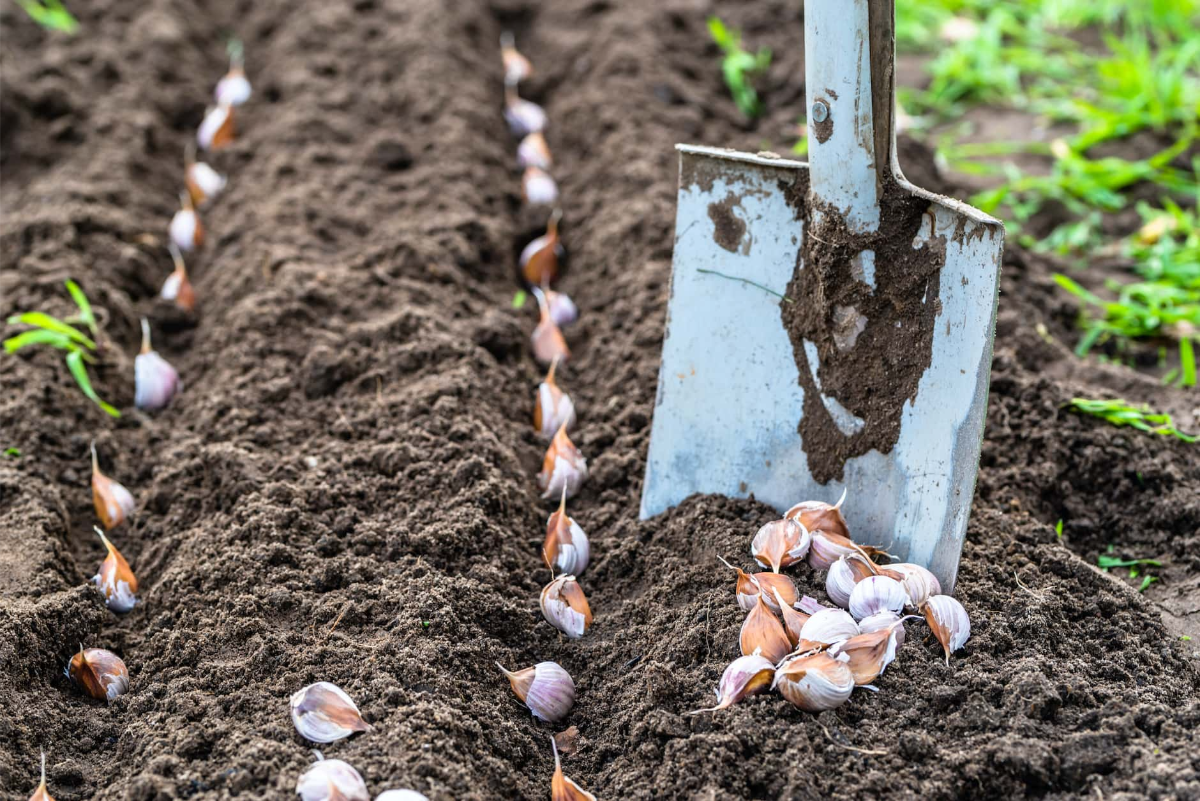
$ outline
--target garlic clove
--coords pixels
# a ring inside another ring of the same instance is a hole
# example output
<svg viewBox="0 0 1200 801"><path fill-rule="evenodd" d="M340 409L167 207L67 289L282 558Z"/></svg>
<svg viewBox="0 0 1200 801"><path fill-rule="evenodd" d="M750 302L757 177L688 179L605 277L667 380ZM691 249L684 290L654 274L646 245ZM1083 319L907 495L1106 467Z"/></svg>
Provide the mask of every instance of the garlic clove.
<svg viewBox="0 0 1200 801"><path fill-rule="evenodd" d="M759 653L742 656L730 663L724 671L716 692L718 703L714 707L695 710L687 714L692 715L724 709L750 696L768 689L773 679L775 668L774 663Z"/></svg>
<svg viewBox="0 0 1200 801"><path fill-rule="evenodd" d="M794 583L787 575L766 572L754 573L752 578L762 590L763 599L772 612L777 613L781 610L777 607L776 592L786 604L794 604L798 596L798 592Z"/></svg>
<svg viewBox="0 0 1200 801"><path fill-rule="evenodd" d="M811 712L820 712L837 707L849 698L855 686L854 675L845 662L822 653L798 656L777 667L772 687L779 690L784 697L800 709Z"/></svg>
<svg viewBox="0 0 1200 801"><path fill-rule="evenodd" d="M408 789L401 789L399 790L388 790L381 793L375 797L375 801L430 801L425 795L416 791Z"/></svg>
<svg viewBox="0 0 1200 801"><path fill-rule="evenodd" d="M891 611L882 611L864 618L859 623L860 631L865 634L892 627L906 618L901 618L901 616ZM901 626L895 626L894 631L896 641L895 646L897 650L902 646L905 640L905 628Z"/></svg>
<svg viewBox="0 0 1200 801"><path fill-rule="evenodd" d="M555 770L552 778L551 801L596 801L596 797L582 788L572 780L566 777L563 773L556 743L553 736L550 736L555 762Z"/></svg>
<svg viewBox="0 0 1200 801"><path fill-rule="evenodd" d="M784 629L790 643L794 647L799 643L801 630L811 615L803 612L797 611L792 605L787 603L776 588L771 588L771 592L777 603L781 614Z"/></svg>
<svg viewBox="0 0 1200 801"><path fill-rule="evenodd" d="M849 561L857 557L852 556L840 556L828 569L825 585L827 595L832 602L843 609L848 607L850 594L858 580Z"/></svg>
<svg viewBox="0 0 1200 801"><path fill-rule="evenodd" d="M530 61L516 49L514 36L510 31L503 31L500 38L502 63L504 70L505 85L514 85L532 75L533 69Z"/></svg>
<svg viewBox="0 0 1200 801"><path fill-rule="evenodd" d="M540 320L531 335L531 343L533 354L536 360L543 364L551 364L555 361L566 361L571 354L559 327L551 317L548 303L544 294L540 288L535 287L532 291L537 299L540 313Z"/></svg>
<svg viewBox="0 0 1200 801"><path fill-rule="evenodd" d="M899 628L903 625L897 622L890 627L867 633L860 634L831 646L828 652L833 657L843 654L847 657L846 665L850 668L856 684L861 686L872 683L895 658L897 645L894 627Z"/></svg>
<svg viewBox="0 0 1200 801"><path fill-rule="evenodd" d="M197 207L218 196L224 189L227 183L227 179L206 163L188 160L185 170L185 184L193 204Z"/></svg>
<svg viewBox="0 0 1200 801"><path fill-rule="evenodd" d="M524 171L522 177L522 195L525 201L532 205L550 205L556 202L559 196L557 183L549 173L537 166L528 166Z"/></svg>
<svg viewBox="0 0 1200 801"><path fill-rule="evenodd" d="M787 518L767 523L757 532L751 543L751 553L757 562L777 573L783 568L802 560L808 552L811 542L811 536L804 526Z"/></svg>
<svg viewBox="0 0 1200 801"><path fill-rule="evenodd" d="M216 150L222 148L233 142L235 135L234 117L231 104L221 104L208 109L197 132L197 144L201 150Z"/></svg>
<svg viewBox="0 0 1200 801"><path fill-rule="evenodd" d="M951 653L961 648L970 637L970 622L968 614L962 604L952 597L938 594L929 597L921 609L930 628L941 644L945 653L947 667Z"/></svg>
<svg viewBox="0 0 1200 801"><path fill-rule="evenodd" d="M123 613L130 611L136 604L137 579L125 559L107 538L101 528L93 526L95 531L101 539L107 550L107 555L93 580L104 596L107 607L114 612Z"/></svg>
<svg viewBox="0 0 1200 801"><path fill-rule="evenodd" d="M329 682L318 682L302 688L290 697L291 717L298 732L304 738L317 743L329 743L349 736L356 732L370 731L372 727L362 717L354 701L340 688Z"/></svg>
<svg viewBox="0 0 1200 801"><path fill-rule="evenodd" d="M546 233L527 244L523 249L519 259L524 279L534 287L548 286L557 278L559 270L559 262L564 253L558 232L558 224L562 216L562 209L555 209L548 220Z"/></svg>
<svg viewBox="0 0 1200 801"><path fill-rule="evenodd" d="M142 350L135 359L135 405L140 409L153 411L164 408L182 386L177 371L155 351L151 349L149 323L144 317L141 322L143 334Z"/></svg>
<svg viewBox="0 0 1200 801"><path fill-rule="evenodd" d="M902 612L908 600L908 596L900 582L885 576L870 576L855 584L849 598L849 612L857 621L883 611Z"/></svg>
<svg viewBox="0 0 1200 801"><path fill-rule="evenodd" d="M46 760L44 750L41 754L41 782L30 797L29 801L56 801L48 792L46 781Z"/></svg>
<svg viewBox="0 0 1200 801"><path fill-rule="evenodd" d="M760 586L751 576L728 562L722 557L718 555L718 559L725 565L737 573L737 578L735 586L735 593L738 605L744 612L750 612L755 608L760 591Z"/></svg>
<svg viewBox="0 0 1200 801"><path fill-rule="evenodd" d="M173 216L169 226L170 241L181 251L188 252L203 245L204 237L204 229L188 193L180 193L181 208Z"/></svg>
<svg viewBox="0 0 1200 801"><path fill-rule="evenodd" d="M906 591L909 601L909 605L919 608L932 596L941 594L941 585L935 575L927 569L919 565L908 563L888 564L885 569L895 575Z"/></svg>
<svg viewBox="0 0 1200 801"><path fill-rule="evenodd" d="M318 758L298 779L295 790L301 797L303 801L371 801L362 777L354 768L344 761L336 759L324 759L320 752L314 752Z"/></svg>
<svg viewBox="0 0 1200 801"><path fill-rule="evenodd" d="M547 525L547 533L543 548L543 557L551 571L579 576L587 566L590 555L590 546L588 538L582 528L565 513L566 489L564 485L559 508L550 515Z"/></svg>
<svg viewBox="0 0 1200 801"><path fill-rule="evenodd" d="M84 649L81 644L79 653L72 658L65 672L68 677L88 695L98 700L110 701L127 691L129 682L128 673L124 662L111 651L96 648Z"/></svg>
<svg viewBox="0 0 1200 801"><path fill-rule="evenodd" d="M543 437L550 440L560 428L570 429L576 423L576 413L572 398L558 387L555 381L555 374L558 363L557 359L551 362L546 378L539 386L535 403L533 419L534 429Z"/></svg>
<svg viewBox="0 0 1200 801"><path fill-rule="evenodd" d="M106 476L99 470L97 453L93 442L91 446L93 503L96 512L106 530L112 530L134 512L135 502L132 496L124 486Z"/></svg>
<svg viewBox="0 0 1200 801"><path fill-rule="evenodd" d="M505 119L513 135L522 138L532 133L543 131L547 123L547 116L542 107L530 101L522 99L517 94L514 86L508 86L505 93L506 101L504 115Z"/></svg>
<svg viewBox="0 0 1200 801"><path fill-rule="evenodd" d="M803 596L801 599L793 604L795 608L811 616L820 610L832 608L826 606L810 596Z"/></svg>
<svg viewBox="0 0 1200 801"><path fill-rule="evenodd" d="M844 610L827 608L815 612L803 626L800 633L800 640L797 646L798 650L804 651L814 649L821 649L859 634L860 630L851 615Z"/></svg>
<svg viewBox="0 0 1200 801"><path fill-rule="evenodd" d="M841 556L859 555L868 557L876 555L886 555L886 552L872 546L862 546L855 543L846 537L817 529L811 529L812 542L806 559L813 570L826 570Z"/></svg>
<svg viewBox="0 0 1200 801"><path fill-rule="evenodd" d="M578 308L568 295L562 292L546 289L545 293L550 317L560 328L568 326L575 322L579 315Z"/></svg>
<svg viewBox="0 0 1200 801"><path fill-rule="evenodd" d="M566 421L555 435L544 457L542 470L537 477L538 484L542 491L542 499L548 499L564 494L567 499L576 494L587 476L587 466L586 459L570 440L566 432Z"/></svg>
<svg viewBox="0 0 1200 801"><path fill-rule="evenodd" d="M195 297L194 289L188 277L182 255L175 243L171 241L168 245L175 266L174 270L164 282L160 294L163 299L174 301L179 308L187 312L194 311Z"/></svg>
<svg viewBox="0 0 1200 801"><path fill-rule="evenodd" d="M591 624L593 617L586 597L576 579L573 575L563 575L553 580L541 591L540 605L544 618L554 627L571 639L581 638Z"/></svg>
<svg viewBox="0 0 1200 801"><path fill-rule="evenodd" d="M779 620L766 604L764 594L760 593L756 604L746 617L741 628L739 642L743 655L761 654L773 663L779 663L792 649L792 644Z"/></svg>
<svg viewBox="0 0 1200 801"><path fill-rule="evenodd" d="M214 98L217 104L221 105L238 106L244 104L250 97L252 93L252 87L241 67L235 67L219 80L214 92Z"/></svg>
<svg viewBox="0 0 1200 801"><path fill-rule="evenodd" d="M792 506L783 516L788 519L792 519L799 523L812 533L819 531L840 536L850 539L850 532L841 511L842 506L846 498L846 490L836 504L832 505L819 501L804 501Z"/></svg>
<svg viewBox="0 0 1200 801"><path fill-rule="evenodd" d="M565 719L573 706L575 698L575 686L572 678L566 670L556 663L547 661L525 669L514 672L510 672L501 665L496 663L509 680L514 693L531 711L534 717L544 722L557 723Z"/></svg>
<svg viewBox="0 0 1200 801"><path fill-rule="evenodd" d="M552 155L543 133L539 132L531 133L524 137L519 144L517 150L518 165L523 168L530 167L535 167L545 170L549 170L553 163Z"/></svg>

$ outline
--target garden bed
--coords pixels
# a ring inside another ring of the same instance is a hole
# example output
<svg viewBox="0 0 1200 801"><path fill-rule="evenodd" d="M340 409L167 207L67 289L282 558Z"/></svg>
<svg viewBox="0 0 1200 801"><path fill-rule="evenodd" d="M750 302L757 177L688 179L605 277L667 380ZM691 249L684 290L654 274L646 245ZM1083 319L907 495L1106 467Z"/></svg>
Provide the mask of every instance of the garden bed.
<svg viewBox="0 0 1200 801"><path fill-rule="evenodd" d="M677 166L674 142L786 150L803 97L798 0L729 12L729 21L777 54L764 86L768 113L751 131L725 94L699 2L423 2L151 4L117 0L77 5L82 28L73 39L46 34L4 4L0 316L31 307L68 313L62 280L73 277L88 291L113 346L95 377L100 395L129 411L113 422L79 394L55 353L0 358L0 445L21 455L0 460L0 696L0 787L32 791L41 748L55 798L288 797L312 754L287 717L287 696L310 681L333 681L355 697L375 731L324 749L358 768L372 790L411 785L433 799L544 798L553 766L544 726L529 717L495 667L557 660L576 678L578 743L563 769L600 798L1015 797L1199 795L1200 448L1079 417L1063 407L1074 396L1118 395L1173 412L1182 429L1198 428L1193 400L1146 375L1073 357L1075 303L1050 280L1055 267L1013 245L1005 255L986 442L956 594L973 616L972 640L949 663L918 625L875 693L857 692L846 706L814 717L771 695L695 718L736 650L741 616L718 554L745 562L750 535L775 514L756 502L699 496L651 522L637 521L670 271ZM568 334L574 358L560 377L581 410L575 438L592 471L571 511L593 541L586 585L596 622L581 641L565 641L538 614L545 515L534 481L544 447L527 422L540 371L526 353L534 312L512 309L516 253L545 220L524 210L502 113L498 33L511 28L539 72L521 89L548 109L570 261L561 286L580 304L581 320ZM231 185L205 218L211 243L190 265L199 314L186 316L155 296L171 265L164 246L187 140L199 122L231 30L244 40L255 96L241 117L241 138L217 158ZM140 605L116 619L87 584L104 553L92 530L88 444L94 437L107 472L135 492L139 513L115 535L142 582ZM186 388L168 409L152 416L132 411L132 366L142 314L156 323L156 347L178 367ZM114 649L129 664L131 691L110 705L87 700L61 673L78 643ZM1108 544L1164 562L1148 591L1092 566ZM943 190L927 150L902 141L901 164L915 183ZM823 584L805 567L793 572L800 590L823 597Z"/></svg>

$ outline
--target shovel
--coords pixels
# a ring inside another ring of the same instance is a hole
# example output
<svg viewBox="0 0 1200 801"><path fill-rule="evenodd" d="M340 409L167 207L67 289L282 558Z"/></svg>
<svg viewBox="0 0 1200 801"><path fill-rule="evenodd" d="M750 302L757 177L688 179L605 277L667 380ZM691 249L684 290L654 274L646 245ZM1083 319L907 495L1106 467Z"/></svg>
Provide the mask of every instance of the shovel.
<svg viewBox="0 0 1200 801"><path fill-rule="evenodd" d="M650 518L697 492L756 498L782 511L802 500L839 501L855 540L932 569L947 594L953 590L975 482L985 417L1004 230L1001 222L963 203L916 187L905 180L896 161L894 121L894 0L808 0L805 5L805 72L810 160L807 164L770 155L678 144L680 175L671 289L640 515Z"/></svg>

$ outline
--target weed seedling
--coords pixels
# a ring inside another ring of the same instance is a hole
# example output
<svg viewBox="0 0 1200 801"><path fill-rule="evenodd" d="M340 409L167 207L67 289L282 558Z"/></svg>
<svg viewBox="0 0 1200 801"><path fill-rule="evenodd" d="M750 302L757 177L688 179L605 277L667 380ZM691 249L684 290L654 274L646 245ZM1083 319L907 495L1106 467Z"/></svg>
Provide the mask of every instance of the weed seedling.
<svg viewBox="0 0 1200 801"><path fill-rule="evenodd" d="M71 374L84 394L110 416L119 417L121 412L98 397L92 386L85 365L96 363L91 353L98 349L94 339L98 334L95 318L86 296L74 281L68 280L66 286L76 304L79 311L77 315L61 320L43 312L26 312L11 316L7 321L10 325L22 324L29 325L31 329L3 341L5 352L14 353L24 347L35 345L46 345L66 352L65 360ZM72 324L82 324L89 330L93 338L89 338Z"/></svg>
<svg viewBox="0 0 1200 801"><path fill-rule="evenodd" d="M1106 572L1112 568L1128 568L1130 578L1135 579L1139 577L1142 567L1161 567L1161 561L1148 558L1122 559L1114 555L1114 546L1110 544L1106 553L1098 554L1097 563L1101 570ZM1139 587L1139 592L1143 592L1153 583L1159 580L1157 576L1147 574L1142 577L1142 581Z"/></svg>
<svg viewBox="0 0 1200 801"><path fill-rule="evenodd" d="M712 38L724 53L722 60L722 70L725 82L729 89L737 106L747 118L753 118L761 114L761 104L752 82L767 70L771 62L772 54L770 48L762 47L754 55L742 49L740 32L727 28L719 18L713 16L708 18L707 24Z"/></svg>
<svg viewBox="0 0 1200 801"><path fill-rule="evenodd" d="M1148 433L1175 437L1189 443L1197 442L1198 437L1184 433L1175 427L1171 414L1155 413L1147 406L1134 406L1123 400L1110 400L1073 398L1068 405L1073 411L1101 418L1116 426L1129 426Z"/></svg>
<svg viewBox="0 0 1200 801"><path fill-rule="evenodd" d="M63 5L59 0L17 0L18 5L37 23L47 29L60 31L72 36L78 29L79 25L77 20Z"/></svg>

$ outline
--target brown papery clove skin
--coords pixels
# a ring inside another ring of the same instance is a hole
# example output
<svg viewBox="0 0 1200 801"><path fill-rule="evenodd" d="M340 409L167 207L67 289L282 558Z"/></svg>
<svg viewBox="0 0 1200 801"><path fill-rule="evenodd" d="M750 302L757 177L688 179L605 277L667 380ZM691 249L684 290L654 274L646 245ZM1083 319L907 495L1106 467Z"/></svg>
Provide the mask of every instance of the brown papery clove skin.
<svg viewBox="0 0 1200 801"><path fill-rule="evenodd" d="M883 671L887 664L890 649L894 658L894 649L889 648L893 633L890 628L858 635L835 645L830 648L830 654L846 654L849 658L847 664L854 676L856 685L860 686L872 683Z"/></svg>
<svg viewBox="0 0 1200 801"><path fill-rule="evenodd" d="M747 616L742 625L739 641L743 655L760 654L773 663L778 663L791 651L792 645L780 621L766 604L761 592L755 607Z"/></svg>
<svg viewBox="0 0 1200 801"><path fill-rule="evenodd" d="M546 233L531 242L523 249L520 259L523 277L533 287L550 286L558 277L561 246L558 225L562 215L562 210L556 208L548 219Z"/></svg>
<svg viewBox="0 0 1200 801"><path fill-rule="evenodd" d="M846 498L845 490L837 503L833 505L818 501L804 501L793 506L783 515L787 519L792 519L804 526L809 532L823 531L827 533L834 534L850 539L850 534L847 523L841 513L841 508Z"/></svg>
<svg viewBox="0 0 1200 801"><path fill-rule="evenodd" d="M570 356L570 351L559 327L550 316L549 309L545 296L541 289L535 287L533 291L538 301L540 317L539 322L531 336L531 343L534 357L542 364L549 365L557 361L566 361Z"/></svg>
<svg viewBox="0 0 1200 801"><path fill-rule="evenodd" d="M772 591L780 608L783 621L783 626L788 639L793 648L798 645L800 638L800 632L810 616L797 610L785 601L776 589L772 587Z"/></svg>
<svg viewBox="0 0 1200 801"><path fill-rule="evenodd" d="M550 736L555 762L555 769L552 779L552 801L596 801L596 797L582 788L572 780L568 778L563 774L556 741Z"/></svg>

